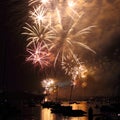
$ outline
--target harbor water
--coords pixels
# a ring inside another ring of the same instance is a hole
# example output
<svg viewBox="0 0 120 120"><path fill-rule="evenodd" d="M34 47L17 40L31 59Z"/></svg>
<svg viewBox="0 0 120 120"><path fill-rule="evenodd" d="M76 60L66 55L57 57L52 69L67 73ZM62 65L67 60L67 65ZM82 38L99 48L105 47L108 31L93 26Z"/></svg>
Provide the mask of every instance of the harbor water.
<svg viewBox="0 0 120 120"><path fill-rule="evenodd" d="M24 109L24 114L25 113L28 114L28 115L23 114L25 115L24 116L23 120L120 120L120 118L119 113L111 112L108 113L108 112L101 113L101 109L100 108L103 104L103 106L108 104L110 103L89 103L85 101L78 101L78 102L70 104L67 102L63 102L63 104L61 105L68 106L68 105L72 106L72 109L75 110L82 110L86 112L87 113L83 116L74 116L76 117L70 116L64 116L61 114L60 113L56 114L51 112L51 108L44 108L40 105L35 106L37 107L31 107L29 108L25 107L27 108L26 111ZM89 115L89 109L92 108L92 112L93 112L92 116ZM27 113L30 113L31 111L31 114L29 114ZM105 115L102 114L106 113L105 114Z"/></svg>

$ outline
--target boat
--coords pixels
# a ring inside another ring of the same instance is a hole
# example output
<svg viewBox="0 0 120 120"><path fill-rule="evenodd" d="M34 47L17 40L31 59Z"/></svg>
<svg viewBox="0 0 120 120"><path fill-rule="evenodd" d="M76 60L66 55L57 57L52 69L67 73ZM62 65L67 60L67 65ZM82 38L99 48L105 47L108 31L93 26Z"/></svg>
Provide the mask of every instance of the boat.
<svg viewBox="0 0 120 120"><path fill-rule="evenodd" d="M72 106L60 106L58 107L58 106L53 108L52 107L51 112L57 114L62 114L64 116L69 116L76 117L81 116L85 116L86 112L82 110L74 110L73 111Z"/></svg>
<svg viewBox="0 0 120 120"><path fill-rule="evenodd" d="M52 113L58 114L62 114L67 111L71 111L72 110L72 106L63 106L59 105L61 106L54 106L51 110Z"/></svg>
<svg viewBox="0 0 120 120"><path fill-rule="evenodd" d="M42 103L41 102L41 106L44 108L53 108L58 106L58 108L61 104L59 102L47 101Z"/></svg>
<svg viewBox="0 0 120 120"><path fill-rule="evenodd" d="M64 116L74 117L85 116L86 112L82 110L69 110L71 111L66 111L61 114Z"/></svg>

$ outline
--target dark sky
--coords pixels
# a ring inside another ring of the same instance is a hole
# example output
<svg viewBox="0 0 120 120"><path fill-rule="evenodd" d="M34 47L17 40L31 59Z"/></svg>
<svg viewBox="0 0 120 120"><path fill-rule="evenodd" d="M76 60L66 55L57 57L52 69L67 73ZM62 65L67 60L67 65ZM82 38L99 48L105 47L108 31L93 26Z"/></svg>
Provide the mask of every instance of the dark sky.
<svg viewBox="0 0 120 120"><path fill-rule="evenodd" d="M96 56L88 52L80 51L82 56L83 60L87 61L87 62L95 72L92 75L88 76L88 85L86 89L88 95L117 95L120 88L119 83L120 85L120 27L120 0L86 0L85 4L81 5L81 8L85 11L85 15L81 21L81 25L96 25L96 27L86 39L86 43L92 48L96 51ZM40 68L36 68L30 63L26 63L25 60L26 56L26 52L25 48L27 43L25 36L21 35L23 28L24 24L28 19L28 8L26 0L10 0L4 1L1 0L0 3L0 55L1 53L0 62L0 85L1 89L12 90L39 90L40 84L40 78L44 76L43 72L37 70ZM61 72L60 71L56 73L52 72L51 71L52 75L56 75L56 77L60 77ZM82 89L77 87L76 94ZM96 91L96 93L93 92Z"/></svg>

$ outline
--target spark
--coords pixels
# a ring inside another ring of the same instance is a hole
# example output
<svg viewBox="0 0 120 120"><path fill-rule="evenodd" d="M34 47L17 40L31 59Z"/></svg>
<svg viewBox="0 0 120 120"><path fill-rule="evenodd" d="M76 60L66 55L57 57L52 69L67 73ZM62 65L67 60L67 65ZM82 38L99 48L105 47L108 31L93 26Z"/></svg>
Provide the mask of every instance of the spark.
<svg viewBox="0 0 120 120"><path fill-rule="evenodd" d="M52 56L51 58L52 55L46 48L44 44L44 42L40 42L42 43L36 43L38 44L34 43L32 47L30 46L26 48L27 52L30 54L29 57L27 57L26 61L32 61L33 64L39 64L42 70L44 67L45 67L49 66L52 60ZM30 47L32 48L29 48Z"/></svg>
<svg viewBox="0 0 120 120"><path fill-rule="evenodd" d="M32 18L33 21L38 24L42 22L42 23L46 21L47 17L46 19L47 8L46 8L42 5L38 6L32 8L34 9L29 12L29 15L30 13L29 17Z"/></svg>

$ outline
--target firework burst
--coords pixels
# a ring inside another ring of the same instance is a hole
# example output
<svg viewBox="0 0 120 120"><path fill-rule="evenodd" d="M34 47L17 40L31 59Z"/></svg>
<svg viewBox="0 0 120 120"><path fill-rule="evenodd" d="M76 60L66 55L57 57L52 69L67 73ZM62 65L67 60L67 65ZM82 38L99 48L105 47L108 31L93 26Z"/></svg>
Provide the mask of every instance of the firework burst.
<svg viewBox="0 0 120 120"><path fill-rule="evenodd" d="M44 79L41 83L43 88L45 89L45 93L51 93L55 88L55 83L54 79L51 78L48 78Z"/></svg>
<svg viewBox="0 0 120 120"><path fill-rule="evenodd" d="M28 4L32 7L29 13L29 17L33 23L29 24L28 22L24 28L25 32L22 33L26 35L27 35L27 40L28 42L27 47L27 51L30 55L27 59L27 61L32 61L33 63L34 64L39 63L42 69L44 66L48 66L51 62L50 58L51 54L54 55L54 59L51 60L54 62L54 68L57 63L61 65L63 70L65 70L65 73L71 76L74 81L77 77L85 77L87 72L85 65L79 60L78 55L76 51L77 50L81 47L94 53L96 52L86 44L84 43L82 37L90 33L91 31L95 26L93 25L85 27L81 26L81 19L83 18L84 14L84 13L81 9L80 4L80 0L75 1L75 0L72 1L70 0L30 0ZM34 46L31 48L29 47Z"/></svg>
<svg viewBox="0 0 120 120"><path fill-rule="evenodd" d="M73 81L77 79L78 77L78 79L87 77L87 75L88 71L83 62L82 61L81 63L79 59L76 59L77 60L76 62L74 58L73 60L69 60L69 62L67 58L66 61L65 59L62 63L62 68L65 72L65 74L67 74L72 77L72 79Z"/></svg>
<svg viewBox="0 0 120 120"><path fill-rule="evenodd" d="M85 44L83 43L79 40L80 36L83 36L81 35L89 33L92 27L93 27L95 26L90 26L81 30L77 32L75 32L75 24L78 25L79 24L74 23L72 26L71 24L71 27L67 30L57 28L57 35L55 40L51 42L53 43L51 44L50 49L51 51L55 49L56 50L54 54L56 54L55 62L56 64L56 60L57 62L58 58L61 59L62 63L66 58L66 56L69 56L71 58L72 56L75 60L76 53L74 52L77 46L78 47L82 47L94 53L95 53L95 51ZM62 26L61 28L63 28Z"/></svg>
<svg viewBox="0 0 120 120"><path fill-rule="evenodd" d="M34 22L34 23L38 24L42 22L42 23L45 22L43 23L47 22L47 17L46 16L47 12L47 8L46 8L42 5L38 6L36 6L32 8L34 9L29 12L29 16Z"/></svg>
<svg viewBox="0 0 120 120"><path fill-rule="evenodd" d="M35 41L34 44L32 46L28 47L27 46L27 51L30 55L26 58L26 61L32 61L33 64L39 64L42 69L45 67L50 65L52 61L52 54L49 52L44 44L44 42L38 43L36 45Z"/></svg>
<svg viewBox="0 0 120 120"><path fill-rule="evenodd" d="M87 78L90 73L90 72L82 61L81 63L80 61L77 57L76 61L75 59L70 60L69 58L69 60L67 59L62 62L62 68L65 72L65 74L69 75L71 78L71 85L74 87L77 85L82 87L83 88L87 86L87 81L88 79Z"/></svg>
<svg viewBox="0 0 120 120"><path fill-rule="evenodd" d="M48 24L46 27L41 24L37 24L31 25L27 23L26 22L26 26L24 27L23 27L25 31L26 32L21 33L27 35L28 36L27 41L28 41L30 42L26 45L28 46L35 42L37 43L43 41L47 44L45 45L48 45L52 42L53 38L54 40L56 36L54 31L51 29L50 28Z"/></svg>

